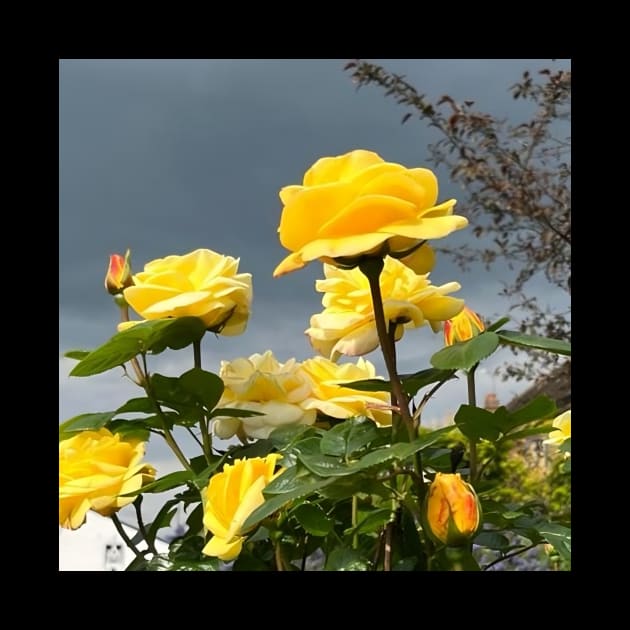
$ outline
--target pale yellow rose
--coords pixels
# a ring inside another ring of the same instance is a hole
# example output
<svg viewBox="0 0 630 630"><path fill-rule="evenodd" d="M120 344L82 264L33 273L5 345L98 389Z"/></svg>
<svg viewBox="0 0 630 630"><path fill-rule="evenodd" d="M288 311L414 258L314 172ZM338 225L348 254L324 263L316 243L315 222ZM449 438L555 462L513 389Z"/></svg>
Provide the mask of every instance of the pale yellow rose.
<svg viewBox="0 0 630 630"><path fill-rule="evenodd" d="M304 408L303 403L311 393L311 383L294 358L284 363L280 363L270 350L263 354L254 354L247 358L239 358L232 361L222 361L219 374L225 385L224 393L217 407L251 410L264 414L247 418L217 417L213 425L213 433L224 440L238 433L253 438L266 438L277 426L293 424L314 424L317 411Z"/></svg>
<svg viewBox="0 0 630 630"><path fill-rule="evenodd" d="M240 554L246 533L242 528L245 521L264 501L262 490L275 478L283 472L282 468L274 473L276 463L282 456L277 453L272 453L263 458L238 459L232 464L225 464L222 472L211 476L205 495L203 524L213 535L203 549L203 553L227 561L233 560Z"/></svg>
<svg viewBox="0 0 630 630"><path fill-rule="evenodd" d="M337 364L323 357L316 357L302 362L302 368L312 380L313 386L313 393L311 398L307 399L304 406L309 409L314 409L331 417L344 419L355 416L366 416L381 426L391 425L391 411L385 408L390 405L390 394L386 392L372 392L362 391L343 386L343 382L351 382L361 380L378 378L373 364L363 358L359 358L356 364L349 363Z"/></svg>
<svg viewBox="0 0 630 630"><path fill-rule="evenodd" d="M367 277L357 268L345 270L329 265L324 265L325 280L316 280L316 290L324 293L322 303L325 308L322 312L311 317L310 326L305 332L309 337L311 344L318 352L334 361L341 355L354 356L366 354L378 347L379 343L370 288ZM418 275L400 261L387 256L384 260L384 267L379 279L386 322L396 322L395 337L397 341L403 336L405 329L420 327L428 323L435 333L441 329L443 321L452 318L464 308L464 300L446 295L460 289L459 283L452 282L439 286L432 285L427 274Z"/></svg>
<svg viewBox="0 0 630 630"><path fill-rule="evenodd" d="M185 255L172 255L146 263L143 271L133 276L134 285L124 289L124 299L141 316L147 320L192 316L202 319L207 328L223 335L237 335L242 333L247 325L253 293L251 273L238 273L239 259L222 255L208 249L198 249ZM123 330L139 322L125 322L117 328Z"/></svg>
<svg viewBox="0 0 630 630"><path fill-rule="evenodd" d="M363 255L383 255L390 252L402 254L425 240L441 238L456 230L466 227L468 223L466 218L452 214L456 200L449 200L437 205L438 182L433 172L425 168L407 168L399 164L384 161L378 154L365 150L355 150L343 155L318 159L305 173L302 185L290 185L281 189L280 198L284 205L278 230L281 244L291 252L275 269L274 277L302 268L309 262L317 259L334 264L348 262L340 259L357 257ZM423 244L411 264L417 272L427 273L432 262L432 252Z"/></svg>
<svg viewBox="0 0 630 630"><path fill-rule="evenodd" d="M137 440L126 440L104 428L97 431L84 431L59 442L59 524L66 529L77 529L84 523L87 511L91 509L104 516L108 516L134 501L135 496L124 497L120 495L138 490L144 485L154 480L156 472L152 466L141 462L145 452L145 443Z"/></svg>
<svg viewBox="0 0 630 630"><path fill-rule="evenodd" d="M543 443L552 445L559 446L567 439L571 438L571 410L569 409L556 417L552 423L555 429L549 433L548 439L544 440Z"/></svg>

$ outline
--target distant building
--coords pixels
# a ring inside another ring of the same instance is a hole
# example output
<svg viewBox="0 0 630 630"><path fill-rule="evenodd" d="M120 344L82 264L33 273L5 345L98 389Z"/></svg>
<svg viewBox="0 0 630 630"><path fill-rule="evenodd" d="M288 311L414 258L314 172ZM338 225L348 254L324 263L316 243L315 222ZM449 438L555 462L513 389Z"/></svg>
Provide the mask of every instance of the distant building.
<svg viewBox="0 0 630 630"><path fill-rule="evenodd" d="M134 558L134 554L128 547L116 529L111 519L90 510L87 514L86 522L78 530L59 528L59 571L124 571ZM162 539L156 539L155 544L158 553L164 553L168 551L168 543ZM123 523L123 528L132 540L137 533L137 529Z"/></svg>

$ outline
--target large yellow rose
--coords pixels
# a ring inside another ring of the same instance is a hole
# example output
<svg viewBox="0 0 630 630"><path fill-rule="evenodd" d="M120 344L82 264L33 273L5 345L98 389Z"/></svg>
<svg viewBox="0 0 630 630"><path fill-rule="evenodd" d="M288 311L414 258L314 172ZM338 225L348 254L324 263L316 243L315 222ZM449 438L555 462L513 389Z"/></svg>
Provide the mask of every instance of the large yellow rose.
<svg viewBox="0 0 630 630"><path fill-rule="evenodd" d="M325 293L322 303L325 308L322 312L311 317L310 326L306 331L312 345L318 352L334 361L341 355L354 356L366 354L377 348L379 343L369 282L366 276L357 268L346 270L329 265L324 265L325 280L316 280L316 290ZM396 322L395 337L397 341L402 337L406 328L414 328L429 323L435 332L440 331L443 321L456 316L464 307L464 300L445 295L460 289L460 285L455 281L439 286L432 285L427 274L418 275L400 261L387 256L379 279L386 322Z"/></svg>
<svg viewBox="0 0 630 630"><path fill-rule="evenodd" d="M304 406L308 409L315 409L322 413L332 417L345 419L354 416L366 416L382 426L391 424L391 411L387 408L390 403L390 394L386 392L367 392L344 387L342 383L377 378L374 365L360 357L356 364L349 363L337 364L323 357L316 357L302 362L302 368L312 380L313 386L313 396L306 401Z"/></svg>
<svg viewBox="0 0 630 630"><path fill-rule="evenodd" d="M277 453L272 453L263 458L238 459L232 464L225 464L223 471L211 477L205 494L203 524L213 535L202 551L206 555L215 556L225 561L231 561L239 555L247 532L242 530L242 526L251 513L265 501L262 491L272 480L283 472L282 468L274 473L276 463L282 456Z"/></svg>
<svg viewBox="0 0 630 630"><path fill-rule="evenodd" d="M544 440L543 443L558 446L562 445L566 439L571 438L571 410L569 409L556 417L552 424L554 428L549 434L548 439Z"/></svg>
<svg viewBox="0 0 630 630"><path fill-rule="evenodd" d="M365 150L355 150L340 156L321 158L314 163L304 176L302 185L290 185L281 189L280 198L284 205L278 230L281 244L291 252L275 269L274 277L302 268L309 262L317 259L336 265L338 258L352 258L367 254L403 253L427 239L442 238L454 231L466 227L468 223L466 218L452 214L456 200L450 200L437 205L438 189L437 177L426 168L408 168L396 163L385 162L378 154ZM413 269L420 273L427 273L432 262L432 252L424 244L418 251L421 261L414 257Z"/></svg>
<svg viewBox="0 0 630 630"><path fill-rule="evenodd" d="M250 273L238 273L239 259L222 255L208 249L198 249L185 255L172 255L146 263L143 271L133 276L134 285L124 289L124 298L134 310L147 320L190 316L202 319L207 328L224 335L237 335L243 332L247 326L252 298L252 282ZM135 322L125 322L119 329L127 328Z"/></svg>
<svg viewBox="0 0 630 630"><path fill-rule="evenodd" d="M119 496L139 489L147 483L154 480L156 472L152 466L141 463L145 450L145 443L137 440L126 440L104 428L97 431L84 431L59 442L59 524L66 529L77 529L84 523L87 511L91 509L104 516L108 516L134 501L134 496L125 497Z"/></svg>
<svg viewBox="0 0 630 630"><path fill-rule="evenodd" d="M265 415L244 418L218 417L214 420L213 431L219 437L225 439L238 433L253 438L266 438L277 426L291 424L314 424L316 417L316 410L304 408L304 402L311 393L311 383L294 358L284 363L280 363L269 350L262 354L254 354L247 358L239 358L232 361L222 361L219 374L225 385L224 393L217 407L241 409L259 412Z"/></svg>

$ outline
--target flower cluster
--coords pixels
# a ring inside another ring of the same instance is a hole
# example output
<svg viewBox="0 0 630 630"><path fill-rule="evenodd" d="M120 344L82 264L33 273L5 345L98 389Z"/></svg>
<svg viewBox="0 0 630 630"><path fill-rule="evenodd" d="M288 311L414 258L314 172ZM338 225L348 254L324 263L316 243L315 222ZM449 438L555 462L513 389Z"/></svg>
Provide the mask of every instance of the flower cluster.
<svg viewBox="0 0 630 630"><path fill-rule="evenodd" d="M213 431L218 437L226 439L235 435L252 438L267 438L274 429L282 425L297 424L312 425L320 414L340 419L356 416L366 416L381 425L391 424L391 413L383 410L390 398L386 392L363 392L342 386L342 383L376 377L375 368L369 361L359 359L356 364L336 364L320 357L300 363L293 358L281 364L270 350L264 353L222 362L219 374L225 385L225 391L219 403L219 408L253 411L262 415L241 418L217 415L213 425Z"/></svg>

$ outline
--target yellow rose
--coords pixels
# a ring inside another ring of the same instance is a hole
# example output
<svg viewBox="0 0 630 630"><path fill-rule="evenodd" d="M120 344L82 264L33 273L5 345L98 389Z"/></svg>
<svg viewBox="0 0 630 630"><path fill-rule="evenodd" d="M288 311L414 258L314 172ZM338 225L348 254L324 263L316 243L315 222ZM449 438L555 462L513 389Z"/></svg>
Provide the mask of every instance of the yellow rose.
<svg viewBox="0 0 630 630"><path fill-rule="evenodd" d="M239 259L221 255L209 249L199 249L182 256L173 255L147 263L143 271L133 276L134 285L124 290L125 301L146 320L191 316L201 318L208 329L223 335L237 335L243 332L247 326L252 298L252 282L250 273L238 273ZM119 331L127 328L137 322L126 322L119 326Z"/></svg>
<svg viewBox="0 0 630 630"><path fill-rule="evenodd" d="M477 495L471 485L462 480L459 473L450 474L438 472L430 486L426 504L426 518L429 530L433 537L444 544L456 546L464 544L476 534L481 522L481 510Z"/></svg>
<svg viewBox="0 0 630 630"><path fill-rule="evenodd" d="M555 418L552 423L555 429L549 433L549 437L542 443L560 446L567 439L571 438L571 410L569 409Z"/></svg>
<svg viewBox="0 0 630 630"><path fill-rule="evenodd" d="M238 433L254 438L266 438L277 426L292 424L314 424L317 411L304 408L303 403L311 393L311 383L294 358L284 363L279 363L270 350L262 354L254 354L247 358L239 358L230 362L222 360L219 374L225 385L224 393L217 407L241 409L259 412L265 415L245 418L217 417L214 422L213 431L218 437L225 439Z"/></svg>
<svg viewBox="0 0 630 630"><path fill-rule="evenodd" d="M377 378L374 365L360 357L356 364L349 363L337 364L323 357L316 357L302 362L302 368L312 380L313 386L313 395L305 403L306 408L316 410L331 417L344 419L355 416L364 416L370 418L380 426L391 425L391 411L383 407L390 405L390 394L386 392L369 392L356 390L343 386L343 382L351 382L360 380Z"/></svg>
<svg viewBox="0 0 630 630"><path fill-rule="evenodd" d="M310 327L304 332L309 336L311 344L318 352L334 361L341 355L354 356L366 354L377 348L379 344L368 278L357 268L345 270L329 265L324 265L325 280L316 280L316 290L325 293L322 303L325 308L322 313L311 316ZM441 329L442 321L453 317L464 308L464 301L445 295L461 288L457 281L438 286L431 285L427 274L418 275L400 261L387 256L379 278L386 321L396 322L395 337L397 341L403 336L405 329L418 327L429 323L435 332Z"/></svg>
<svg viewBox="0 0 630 630"><path fill-rule="evenodd" d="M231 561L239 555L247 532L242 530L242 526L251 513L265 501L262 491L271 481L283 472L283 468L274 473L276 463L282 456L277 453L271 453L264 458L238 459L232 465L225 464L223 471L210 477L205 496L203 524L213 535L202 551L206 555L215 556L225 561Z"/></svg>
<svg viewBox="0 0 630 630"><path fill-rule="evenodd" d="M108 516L134 501L134 496L125 497L119 496L139 489L147 483L154 480L156 472L152 466L141 463L145 450L145 443L137 440L126 440L104 428L97 431L84 431L59 442L59 524L66 529L77 529L84 523L87 511L91 509L104 516Z"/></svg>
<svg viewBox="0 0 630 630"><path fill-rule="evenodd" d="M486 329L479 315L465 305L463 310L454 317L444 322L444 335L445 345L450 346L457 342L463 342L471 339Z"/></svg>
<svg viewBox="0 0 630 630"><path fill-rule="evenodd" d="M277 266L273 275L278 276L297 270L316 259L333 264L348 262L334 259L391 253L403 254L425 240L445 237L453 231L466 227L468 222L466 218L452 214L456 200L449 200L437 206L438 188L437 177L426 168L408 168L396 163L385 162L377 153L364 150L355 150L336 157L327 157L317 160L305 174L302 185L290 185L281 189L280 198L284 205L278 230L281 244L292 253ZM417 272L427 273L432 262L432 252L424 245L419 249L412 265Z"/></svg>

